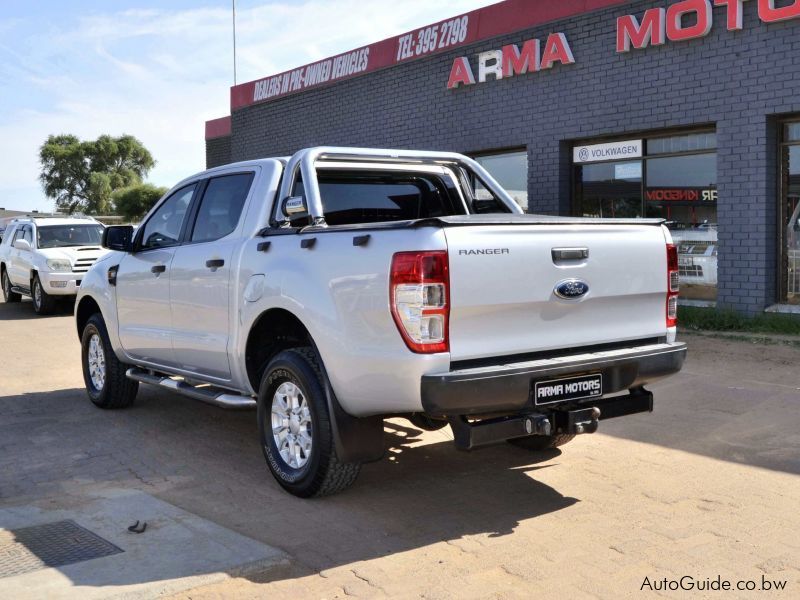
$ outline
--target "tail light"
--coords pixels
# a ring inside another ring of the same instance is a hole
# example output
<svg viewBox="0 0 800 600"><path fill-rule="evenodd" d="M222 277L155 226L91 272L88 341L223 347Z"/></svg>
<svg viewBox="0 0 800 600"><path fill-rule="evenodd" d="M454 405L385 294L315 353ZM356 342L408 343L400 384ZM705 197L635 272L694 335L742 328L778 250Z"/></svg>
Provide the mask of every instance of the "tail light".
<svg viewBox="0 0 800 600"><path fill-rule="evenodd" d="M397 253L393 256L390 283L390 304L393 317L400 333L409 349L416 353L436 353L449 351L449 277L448 256L446 251L419 251Z"/></svg>
<svg viewBox="0 0 800 600"><path fill-rule="evenodd" d="M678 297L680 288L679 279L679 270L678 249L676 245L667 244L667 282L666 323L668 328L677 326L677 315Z"/></svg>

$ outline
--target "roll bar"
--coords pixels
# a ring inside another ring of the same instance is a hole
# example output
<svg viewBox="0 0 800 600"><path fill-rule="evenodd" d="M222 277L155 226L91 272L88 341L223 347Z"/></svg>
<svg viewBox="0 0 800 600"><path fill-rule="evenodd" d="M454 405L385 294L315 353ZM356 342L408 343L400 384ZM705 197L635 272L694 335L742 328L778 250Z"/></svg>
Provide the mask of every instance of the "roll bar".
<svg viewBox="0 0 800 600"><path fill-rule="evenodd" d="M278 198L278 220L287 220L287 216L283 213L283 201L291 195L300 173L302 177L306 202L314 224L325 226L324 213L316 170L317 161L330 160L360 162L394 162L445 165L456 165L472 173L479 181L514 213L523 214L522 209L492 176L476 161L466 156L456 153L446 152L337 147L315 147L302 150L294 154L286 165Z"/></svg>

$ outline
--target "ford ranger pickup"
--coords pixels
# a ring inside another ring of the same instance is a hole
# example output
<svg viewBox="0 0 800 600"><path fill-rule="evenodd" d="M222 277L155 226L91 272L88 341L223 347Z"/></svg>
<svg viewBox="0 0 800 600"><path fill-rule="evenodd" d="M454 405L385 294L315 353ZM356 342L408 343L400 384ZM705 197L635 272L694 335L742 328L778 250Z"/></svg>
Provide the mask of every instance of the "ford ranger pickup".
<svg viewBox="0 0 800 600"><path fill-rule="evenodd" d="M107 227L102 244L110 250L82 279L75 310L85 384L91 402L105 409L131 406L141 383L154 385L225 408L255 409L261 444L269 470L284 489L302 498L340 492L355 481L362 463L380 459L384 452L383 419L402 416L424 431L451 426L456 447L467 450L505 441L529 450L550 449L597 430L601 420L653 411L653 395L645 386L681 370L687 348L675 338L679 284L677 251L662 220L602 220L525 214L493 177L473 159L454 153L324 147L303 150L288 158L260 159L215 168L185 179L159 201L138 227Z"/></svg>

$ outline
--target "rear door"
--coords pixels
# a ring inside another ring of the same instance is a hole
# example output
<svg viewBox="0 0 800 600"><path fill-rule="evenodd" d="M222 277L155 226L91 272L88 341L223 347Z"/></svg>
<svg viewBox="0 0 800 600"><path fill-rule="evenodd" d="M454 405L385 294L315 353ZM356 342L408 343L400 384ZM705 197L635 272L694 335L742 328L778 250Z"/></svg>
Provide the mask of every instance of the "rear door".
<svg viewBox="0 0 800 600"><path fill-rule="evenodd" d="M481 225L446 228L450 267L451 302L450 343L452 360L461 360L553 350L666 336L666 241L661 227L652 225L592 224ZM559 297L559 286L562 292L576 297Z"/></svg>
<svg viewBox="0 0 800 600"><path fill-rule="evenodd" d="M136 247L133 253L126 254L120 263L117 278L117 301L119 333L122 346L131 357L157 365L174 366L176 362L172 346L172 315L170 307L170 281L173 258L188 223L189 210L198 185L193 183L178 190L165 200L141 227L141 232L137 234Z"/></svg>
<svg viewBox="0 0 800 600"><path fill-rule="evenodd" d="M178 368L222 379L230 379L231 371L227 352L231 327L229 310L234 251L241 242L241 223L245 204L254 176L253 171L210 178L195 211L183 245L177 249L172 264L170 284L170 301L172 314L173 346Z"/></svg>

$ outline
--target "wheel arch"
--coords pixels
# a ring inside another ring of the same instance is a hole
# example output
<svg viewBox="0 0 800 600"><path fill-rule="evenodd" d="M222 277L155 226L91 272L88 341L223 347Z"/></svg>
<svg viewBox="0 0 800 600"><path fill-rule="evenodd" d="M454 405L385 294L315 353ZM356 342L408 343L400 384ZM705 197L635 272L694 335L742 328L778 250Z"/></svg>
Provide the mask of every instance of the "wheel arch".
<svg viewBox="0 0 800 600"><path fill-rule="evenodd" d="M75 310L76 325L78 338L80 339L86 324L92 315L99 313L102 317L102 311L95 299L90 296L84 296L79 302Z"/></svg>
<svg viewBox="0 0 800 600"><path fill-rule="evenodd" d="M325 383L325 388L335 443L339 458L345 462L366 462L380 459L383 454L383 417L355 418L343 410L334 393L320 352L308 328L294 313L282 308L271 308L262 313L253 323L246 342L245 363L248 378L254 390L259 390L261 379L270 360L283 350L305 346L309 346L316 352Z"/></svg>

